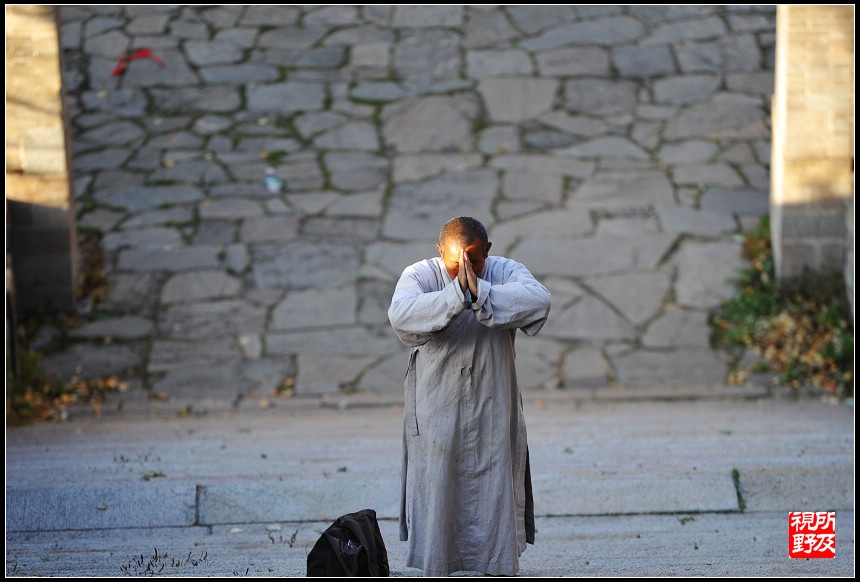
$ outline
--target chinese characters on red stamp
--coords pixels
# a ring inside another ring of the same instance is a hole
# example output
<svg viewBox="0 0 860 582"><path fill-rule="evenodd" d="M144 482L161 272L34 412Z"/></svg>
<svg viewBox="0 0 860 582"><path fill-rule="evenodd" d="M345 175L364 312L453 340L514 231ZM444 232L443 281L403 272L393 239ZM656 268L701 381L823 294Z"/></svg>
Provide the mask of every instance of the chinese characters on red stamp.
<svg viewBox="0 0 860 582"><path fill-rule="evenodd" d="M790 512L788 518L788 545L790 558L835 558L836 545L835 512Z"/></svg>

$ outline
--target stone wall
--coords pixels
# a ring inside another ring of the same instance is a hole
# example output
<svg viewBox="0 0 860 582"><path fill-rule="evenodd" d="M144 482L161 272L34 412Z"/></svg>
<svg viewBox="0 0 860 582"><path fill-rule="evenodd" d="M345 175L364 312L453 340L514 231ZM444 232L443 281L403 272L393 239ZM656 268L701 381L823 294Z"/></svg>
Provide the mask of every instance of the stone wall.
<svg viewBox="0 0 860 582"><path fill-rule="evenodd" d="M777 38L776 83L772 114L771 211L772 236L777 279L784 284L802 275L805 270L822 274L844 272L853 309L853 208L854 186L853 154L854 110L854 5L780 5L777 9Z"/></svg>

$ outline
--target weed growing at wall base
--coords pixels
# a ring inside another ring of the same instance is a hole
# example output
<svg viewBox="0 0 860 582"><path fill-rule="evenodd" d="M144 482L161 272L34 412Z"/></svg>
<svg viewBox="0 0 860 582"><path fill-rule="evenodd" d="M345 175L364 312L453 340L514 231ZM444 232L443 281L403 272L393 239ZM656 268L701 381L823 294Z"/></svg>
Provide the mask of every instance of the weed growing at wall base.
<svg viewBox="0 0 860 582"><path fill-rule="evenodd" d="M77 404L87 404L99 415L105 393L125 390L125 384L115 375L88 379L74 378L66 382L59 381L41 371L41 353L29 347L18 355L18 370L14 374L7 366L6 383L6 427L20 426L39 421L56 421L64 419L70 406Z"/></svg>
<svg viewBox="0 0 860 582"><path fill-rule="evenodd" d="M844 279L840 273L823 275L807 273L791 282L778 285L775 276L769 218L765 216L756 227L744 234L743 255L750 265L737 278L738 293L722 304L717 312L711 316L712 344L728 351L733 370L730 383L744 384L752 373L772 373L774 384L794 389L813 388L841 398L853 398L853 328Z"/></svg>
<svg viewBox="0 0 860 582"><path fill-rule="evenodd" d="M106 393L125 390L125 384L115 374L94 378L73 378L61 381L44 372L42 364L45 355L64 342L64 334L77 324L74 316L40 311L18 321L16 317L14 328L9 331L15 335L6 339L13 345L6 363L6 426L17 426L39 421L56 421L65 418L68 408L75 404L88 404L96 413L100 413L103 400ZM78 235L80 266L76 297L79 302L96 304L104 298L107 288L100 248L94 234L85 230ZM36 339L43 330L52 330L45 339ZM7 357L11 349L7 345Z"/></svg>

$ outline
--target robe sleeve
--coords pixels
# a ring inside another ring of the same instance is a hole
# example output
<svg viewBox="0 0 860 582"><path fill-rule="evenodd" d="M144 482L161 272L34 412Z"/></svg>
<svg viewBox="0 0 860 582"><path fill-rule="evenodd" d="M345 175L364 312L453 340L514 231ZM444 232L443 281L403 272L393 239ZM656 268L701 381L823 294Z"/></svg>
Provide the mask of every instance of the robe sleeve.
<svg viewBox="0 0 860 582"><path fill-rule="evenodd" d="M502 281L492 285L484 279L478 279L478 299L470 306L479 322L489 327L505 329L518 328L531 337L536 335L547 321L551 305L551 296L547 288L537 280L524 265L511 259L497 265L503 272L493 275L493 279Z"/></svg>
<svg viewBox="0 0 860 582"><path fill-rule="evenodd" d="M438 291L430 290L427 282L422 276L420 264L406 268L397 283L388 312L389 320L395 333L403 344L413 347L423 345L435 335L446 329L469 305L459 285L454 280Z"/></svg>

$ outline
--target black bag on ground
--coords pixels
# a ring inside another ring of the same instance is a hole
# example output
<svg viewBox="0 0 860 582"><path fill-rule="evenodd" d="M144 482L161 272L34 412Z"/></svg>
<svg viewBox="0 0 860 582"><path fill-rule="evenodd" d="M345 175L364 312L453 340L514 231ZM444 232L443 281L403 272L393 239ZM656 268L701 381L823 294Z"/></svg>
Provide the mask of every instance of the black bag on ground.
<svg viewBox="0 0 860 582"><path fill-rule="evenodd" d="M379 527L375 510L371 509L364 509L358 512L342 515L324 531L307 556L307 577L390 577L387 551Z"/></svg>

